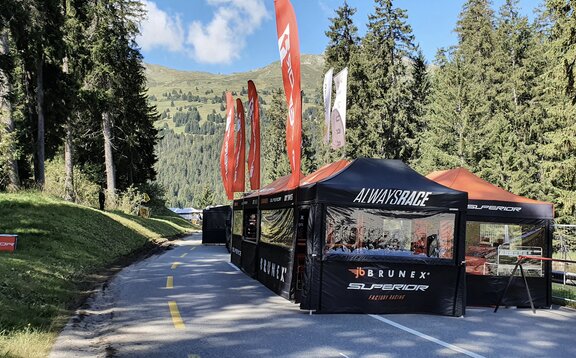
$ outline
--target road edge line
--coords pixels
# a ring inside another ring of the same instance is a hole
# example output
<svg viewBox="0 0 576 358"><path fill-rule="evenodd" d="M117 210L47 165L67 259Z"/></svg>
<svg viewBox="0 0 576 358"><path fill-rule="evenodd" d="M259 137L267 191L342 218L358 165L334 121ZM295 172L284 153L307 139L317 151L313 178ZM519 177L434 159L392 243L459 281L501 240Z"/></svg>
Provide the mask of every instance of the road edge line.
<svg viewBox="0 0 576 358"><path fill-rule="evenodd" d="M370 317L397 328L409 333L438 344L452 350L466 355L475 358L486 358L486 357L449 343L443 341L410 328L377 315L369 314Z"/></svg>

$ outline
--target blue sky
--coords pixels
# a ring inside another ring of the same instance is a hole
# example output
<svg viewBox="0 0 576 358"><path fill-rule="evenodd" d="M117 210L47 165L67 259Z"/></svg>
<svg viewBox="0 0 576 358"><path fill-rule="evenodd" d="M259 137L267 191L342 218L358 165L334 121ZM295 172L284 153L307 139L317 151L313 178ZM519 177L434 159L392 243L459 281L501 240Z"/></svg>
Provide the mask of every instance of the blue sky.
<svg viewBox="0 0 576 358"><path fill-rule="evenodd" d="M141 24L142 34L137 40L142 49L145 62L161 65L175 69L219 73L243 72L262 67L279 59L277 43L273 0L142 0L148 10L148 18ZM457 40L453 30L465 0L396 0L394 5L408 11L408 22L412 27L416 39L430 63L438 48L453 45ZM329 18L335 16L335 9L343 4L343 0L292 0L298 22L301 54L321 54L326 47L327 39L324 33L329 27ZM349 5L358 9L354 19L361 35L365 33L368 14L372 13L374 1L370 0L348 0ZM521 13L533 19L533 11L543 0L518 0ZM505 0L492 0L493 7L496 11Z"/></svg>

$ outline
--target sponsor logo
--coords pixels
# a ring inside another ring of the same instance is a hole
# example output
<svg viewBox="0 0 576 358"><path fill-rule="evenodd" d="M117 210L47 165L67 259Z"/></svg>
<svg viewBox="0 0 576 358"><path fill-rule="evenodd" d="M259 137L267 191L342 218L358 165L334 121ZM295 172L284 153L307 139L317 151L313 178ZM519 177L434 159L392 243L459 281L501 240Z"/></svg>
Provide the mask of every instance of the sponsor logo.
<svg viewBox="0 0 576 358"><path fill-rule="evenodd" d="M515 212L519 212L523 209L520 207L509 207L505 206L489 205L481 205L469 204L467 208L470 210L487 210L494 211Z"/></svg>
<svg viewBox="0 0 576 358"><path fill-rule="evenodd" d="M353 282L348 285L347 290L361 290L368 291L372 290L393 291L426 291L429 287L428 285L414 284L394 283L396 284L377 284L373 283L371 284L359 283Z"/></svg>
<svg viewBox="0 0 576 358"><path fill-rule="evenodd" d="M289 201L293 200L293 194L288 194L284 196L284 201Z"/></svg>
<svg viewBox="0 0 576 358"><path fill-rule="evenodd" d="M390 278L401 278L422 279L426 279L430 276L430 272L423 271L405 270L400 270L390 269L386 270L378 269L380 270L370 269L361 267L357 267L349 270L356 278L363 277Z"/></svg>
<svg viewBox="0 0 576 358"><path fill-rule="evenodd" d="M269 260L260 257L260 266L259 264L260 271L272 277L281 282L285 282L285 275L287 271L287 268Z"/></svg>
<svg viewBox="0 0 576 358"><path fill-rule="evenodd" d="M14 247L15 245L15 243L11 242L0 242L0 247Z"/></svg>
<svg viewBox="0 0 576 358"><path fill-rule="evenodd" d="M408 206L419 206L424 207L429 199L429 195L433 192L386 189L362 188L353 201L358 203L373 204L395 205Z"/></svg>
<svg viewBox="0 0 576 358"><path fill-rule="evenodd" d="M280 53L281 63L284 63L285 59L286 59L287 72L289 81L291 86L290 100L289 107L289 117L290 125L293 126L294 125L295 115L294 103L293 99L294 95L294 85L295 81L292 62L290 51L290 26L288 23L283 33L278 40L279 51Z"/></svg>
<svg viewBox="0 0 576 358"><path fill-rule="evenodd" d="M232 109L228 111L228 112L226 124L226 133L227 135L224 141L224 150L225 154L224 155L225 159L224 164L225 170L225 174L226 178L228 178L229 168L229 142L228 138L230 134L229 131L233 116L233 109Z"/></svg>
<svg viewBox="0 0 576 358"><path fill-rule="evenodd" d="M295 102L295 96L300 96L300 93L295 93L295 77L290 50L290 24L287 24L283 33L278 39L278 44L281 61L280 60L282 66L286 65L286 72L290 85L289 101L288 105L289 115L289 124L292 130L292 136L291 140L295 139L294 127L296 114L294 100ZM299 144L293 143L291 153L288 153L292 167L296 162L295 145L301 146Z"/></svg>
<svg viewBox="0 0 576 358"><path fill-rule="evenodd" d="M232 253L236 255L241 256L241 250L237 248L233 247L232 246L231 251Z"/></svg>
<svg viewBox="0 0 576 358"><path fill-rule="evenodd" d="M363 268L359 267L358 267L354 269L349 269L349 271L353 273L355 276L355 278L357 278L365 276L365 270Z"/></svg>
<svg viewBox="0 0 576 358"><path fill-rule="evenodd" d="M272 203L278 202L282 201L282 197L273 197L275 198L270 198L269 202Z"/></svg>

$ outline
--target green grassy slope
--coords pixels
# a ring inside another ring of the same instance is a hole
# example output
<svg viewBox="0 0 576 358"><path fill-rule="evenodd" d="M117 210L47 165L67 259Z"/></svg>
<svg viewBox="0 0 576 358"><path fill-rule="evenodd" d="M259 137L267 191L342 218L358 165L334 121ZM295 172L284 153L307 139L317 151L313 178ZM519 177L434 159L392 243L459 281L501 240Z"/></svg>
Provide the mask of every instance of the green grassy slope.
<svg viewBox="0 0 576 358"><path fill-rule="evenodd" d="M92 208L77 205L35 193L0 194L0 233L18 234L18 247L14 254L0 252L0 337L0 356L13 357L43 356L49 348L57 330L61 327L69 310L79 303L84 292L94 284L94 275L126 256L140 250L149 249L164 238L192 231L194 227L183 219L164 213L158 218L145 219L120 213L102 212Z"/></svg>
<svg viewBox="0 0 576 358"><path fill-rule="evenodd" d="M278 61L265 67L247 72L224 75L201 72L180 71L152 64L146 64L147 90L151 104L156 106L161 117L155 124L157 128L168 128L170 131L162 131L160 143L156 147L158 159L155 169L158 173L157 180L166 190L166 199L170 206L195 207L201 206L197 199L204 187L216 194L211 204L225 203L225 196L221 182L217 161L220 155L222 137L224 130L225 104L222 100L222 93L226 91L236 92L235 97L247 101L247 80L254 80L261 100L261 134L263 147L268 139L269 134L266 130L266 120L267 110L272 101L274 91L283 88L280 64ZM324 61L322 55L302 55L301 60L301 75L303 95L303 112L306 124L314 127L314 131L308 130L307 135L313 136L324 123L313 121L311 116L314 111L321 112L322 97L321 92L323 76ZM195 130L180 120L188 114L192 117L192 113L200 119L190 120L187 124L194 124ZM186 132L186 138L178 136ZM250 133L247 123L247 136ZM172 135L172 131L178 135Z"/></svg>
<svg viewBox="0 0 576 358"><path fill-rule="evenodd" d="M152 64L146 64L146 73L149 96L154 96L158 100L150 102L156 105L159 113L169 109L172 117L179 107L191 106L196 107L203 119L214 110L218 113L224 114L220 110L220 103L214 103L192 102L176 100L171 108L171 101L161 95L172 90L180 91L197 96L210 98L221 95L225 91L237 91L237 97L247 100L247 95L240 95L241 88L247 89L247 80L253 80L259 92L259 96L263 98L266 103L270 103L272 96L272 91L283 87L279 60L265 67L247 72L225 75L202 72L180 71ZM302 55L301 60L301 71L302 89L309 98L320 95L320 90L322 85L324 61L322 55ZM166 125L178 133L182 133L183 127L175 128L170 118L158 122L158 126ZM309 108L309 104L304 103L303 109Z"/></svg>

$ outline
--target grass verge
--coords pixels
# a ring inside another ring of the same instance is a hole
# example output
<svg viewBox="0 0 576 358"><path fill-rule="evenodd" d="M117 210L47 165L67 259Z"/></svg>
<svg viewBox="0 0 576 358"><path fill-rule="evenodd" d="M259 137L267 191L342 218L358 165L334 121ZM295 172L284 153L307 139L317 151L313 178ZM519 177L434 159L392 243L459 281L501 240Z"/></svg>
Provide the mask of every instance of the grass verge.
<svg viewBox="0 0 576 358"><path fill-rule="evenodd" d="M111 271L105 271L112 266L123 266L138 255L158 247L166 239L198 229L188 222L166 211L157 217L146 219L117 212L102 212L98 210L73 204L36 193L19 193L15 194L0 194L0 233L18 234L18 247L14 254L0 252L0 339L0 357L46 357L57 334L67 320L71 309L78 307L94 286L107 278Z"/></svg>
<svg viewBox="0 0 576 358"><path fill-rule="evenodd" d="M552 294L554 303L560 304L574 308L576 308L576 286L559 284L560 283L552 283Z"/></svg>

